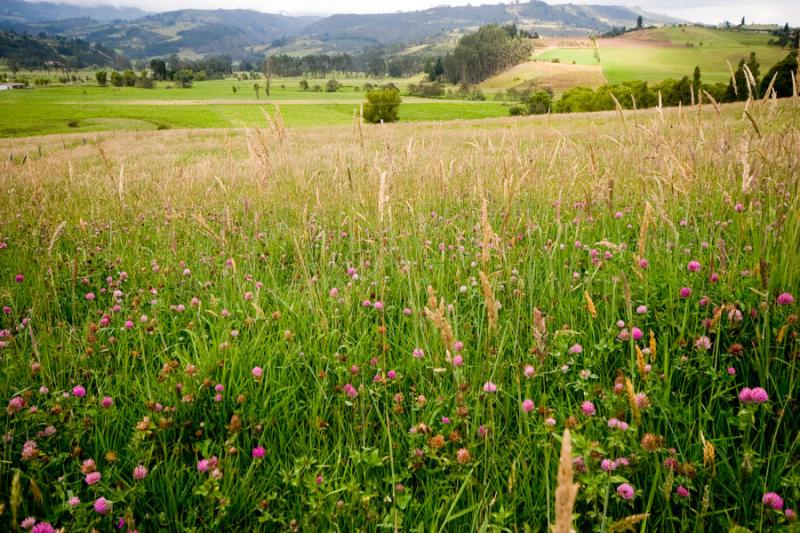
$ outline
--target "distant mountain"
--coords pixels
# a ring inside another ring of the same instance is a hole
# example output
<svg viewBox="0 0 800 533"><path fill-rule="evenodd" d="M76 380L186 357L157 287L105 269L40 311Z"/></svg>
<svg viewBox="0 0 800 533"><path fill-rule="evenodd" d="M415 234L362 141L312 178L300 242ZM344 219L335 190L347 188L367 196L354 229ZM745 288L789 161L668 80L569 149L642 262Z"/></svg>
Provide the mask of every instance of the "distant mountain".
<svg viewBox="0 0 800 533"><path fill-rule="evenodd" d="M58 34L100 43L135 59L176 54L188 57L228 54L235 59L279 52L298 54L314 52L355 52L372 45L427 44L433 46L451 46L457 36L486 24L514 23L519 27L547 36L582 36L604 32L619 26L635 27L637 17L641 15L646 24L658 25L683 22L673 18L644 12L635 7L563 4L552 5L536 0L526 3L471 6L439 7L417 11L380 14L338 14L326 17L269 14L248 10L181 10L147 15L133 8L97 7L82 7L51 3L34 3L17 0L0 0L0 28L12 28L18 32Z"/></svg>
<svg viewBox="0 0 800 533"><path fill-rule="evenodd" d="M148 15L148 13L137 8L131 7L118 7L110 5L80 6L68 4L47 2L33 2L18 0L0 0L0 21L15 21L19 23L34 23L70 19L88 18L101 22L106 22L114 20L131 20Z"/></svg>
<svg viewBox="0 0 800 533"><path fill-rule="evenodd" d="M102 43L122 51L131 58L142 58L172 54L199 55L228 54L235 57L242 56L247 48L260 45L270 45L273 41L293 37L320 18L311 16L297 17L264 13L248 10L181 10L152 15L124 23L116 22L96 26L88 30L83 29L78 33L88 40Z"/></svg>
<svg viewBox="0 0 800 533"><path fill-rule="evenodd" d="M326 41L335 41L341 39L357 39L369 43L391 44L399 42L420 41L451 32L462 32L490 23L502 24L513 23L522 28L537 32L542 35L581 36L609 30L615 26L634 27L640 14L650 24L660 25L681 21L668 17L644 12L638 9L620 6L580 5L567 4L553 5L535 0L524 4L501 4L474 6L438 7L420 11L380 14L338 14L320 20L305 31L308 36Z"/></svg>

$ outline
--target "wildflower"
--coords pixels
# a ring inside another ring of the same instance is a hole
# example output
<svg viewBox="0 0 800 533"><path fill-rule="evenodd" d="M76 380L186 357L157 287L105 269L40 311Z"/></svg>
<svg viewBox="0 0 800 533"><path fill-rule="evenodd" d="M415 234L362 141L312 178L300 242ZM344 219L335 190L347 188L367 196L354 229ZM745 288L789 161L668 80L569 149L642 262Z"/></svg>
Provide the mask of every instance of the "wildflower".
<svg viewBox="0 0 800 533"><path fill-rule="evenodd" d="M203 459L197 462L197 471L201 473L205 473L209 470L209 466L210 466L209 460L205 459Z"/></svg>
<svg viewBox="0 0 800 533"><path fill-rule="evenodd" d="M728 367L727 370L728 375L733 376L737 375L736 374L736 369L733 367Z"/></svg>
<svg viewBox="0 0 800 533"><path fill-rule="evenodd" d="M32 517L27 517L20 523L20 527L23 529L29 529L33 527L36 523L36 518Z"/></svg>
<svg viewBox="0 0 800 533"><path fill-rule="evenodd" d="M82 386L80 385L76 385L72 390L72 395L76 397L81 398L85 397L86 393L86 389Z"/></svg>
<svg viewBox="0 0 800 533"><path fill-rule="evenodd" d="M497 390L497 386L493 382L489 381L483 385L483 388L484 392L489 393L495 393Z"/></svg>
<svg viewBox="0 0 800 533"><path fill-rule="evenodd" d="M85 294L85 299L88 301L94 301L96 297L96 296L93 292L89 292Z"/></svg>
<svg viewBox="0 0 800 533"><path fill-rule="evenodd" d="M471 460L471 456L469 450L465 448L460 448L456 453L457 462L460 464L466 464Z"/></svg>
<svg viewBox="0 0 800 533"><path fill-rule="evenodd" d="M263 374L263 370L260 366L256 366L252 368L251 372L253 376L257 379L261 378Z"/></svg>
<svg viewBox="0 0 800 533"><path fill-rule="evenodd" d="M25 408L26 404L25 399L20 396L16 396L11 398L6 409L8 414L13 414L20 411Z"/></svg>
<svg viewBox="0 0 800 533"><path fill-rule="evenodd" d="M768 492L763 495L762 500L762 504L774 510L779 510L783 509L784 504L783 500L777 493L773 492Z"/></svg>
<svg viewBox="0 0 800 533"><path fill-rule="evenodd" d="M70 507L75 507L79 505L80 504L80 500L77 496L73 496L69 498L68 502L67 502Z"/></svg>
<svg viewBox="0 0 800 533"><path fill-rule="evenodd" d="M616 490L617 494L625 500L631 501L630 500L634 499L635 495L635 490L631 485L627 483L623 483L618 486Z"/></svg>
<svg viewBox="0 0 800 533"><path fill-rule="evenodd" d="M528 379L530 379L535 376L535 371L534 367L530 365L526 365L523 372L524 376Z"/></svg>
<svg viewBox="0 0 800 533"><path fill-rule="evenodd" d="M136 480L141 480L145 478L148 474L148 470L145 466L140 464L134 467L133 474L133 478Z"/></svg>
<svg viewBox="0 0 800 533"><path fill-rule="evenodd" d="M407 307L403 309L403 313L405 316L409 316L412 314L412 310L409 308Z"/></svg>
<svg viewBox="0 0 800 533"><path fill-rule="evenodd" d="M85 483L88 485L92 485L100 481L102 477L101 473L97 471L96 471L88 473L85 477Z"/></svg>
<svg viewBox="0 0 800 533"><path fill-rule="evenodd" d="M752 389L744 388L739 392L739 401L746 404L761 404L766 402L769 398L768 393L761 387L756 387Z"/></svg>
<svg viewBox="0 0 800 533"><path fill-rule="evenodd" d="M601 462L600 466L602 471L608 472L612 471L617 468L617 464L614 462L608 459L603 459Z"/></svg>
<svg viewBox="0 0 800 533"><path fill-rule="evenodd" d="M679 485L676 489L676 494L681 497L685 498L689 497L690 493L688 489L684 486L683 485Z"/></svg>
<svg viewBox="0 0 800 533"><path fill-rule="evenodd" d="M641 269L647 269L649 265L649 263L647 259L641 258L643 259L640 259L638 264Z"/></svg>
<svg viewBox="0 0 800 533"><path fill-rule="evenodd" d="M713 283L717 283L719 280L719 275L715 272L710 275L709 280Z"/></svg>
<svg viewBox="0 0 800 533"><path fill-rule="evenodd" d="M413 357L418 358L423 358L424 356L424 350L420 348L415 348L412 352Z"/></svg>
<svg viewBox="0 0 800 533"><path fill-rule="evenodd" d="M581 345L576 343L568 351L572 354L578 354L582 353L583 350Z"/></svg>
<svg viewBox="0 0 800 533"><path fill-rule="evenodd" d="M265 454L265 448L260 446L253 449L251 453L251 454L253 458L263 458Z"/></svg>
<svg viewBox="0 0 800 533"><path fill-rule="evenodd" d="M357 397L358 396L358 392L357 390L352 384L348 383L349 384L344 385L343 389L349 398L353 399Z"/></svg>
<svg viewBox="0 0 800 533"><path fill-rule="evenodd" d="M596 409L593 403L592 402L587 400L588 401L584 401L581 405L581 410L584 414L588 416L592 416L596 414Z"/></svg>
<svg viewBox="0 0 800 533"><path fill-rule="evenodd" d="M337 297L339 293L339 289L335 287L334 287L329 290L329 295L331 298L335 298Z"/></svg>
<svg viewBox="0 0 800 533"><path fill-rule="evenodd" d="M48 522L40 522L32 527L31 533L55 533L55 528Z"/></svg>
<svg viewBox="0 0 800 533"><path fill-rule="evenodd" d="M464 344L462 341L458 340L454 342L454 351L457 352L461 352L463 349Z"/></svg>
<svg viewBox="0 0 800 533"><path fill-rule="evenodd" d="M634 340L636 341L640 340L643 336L643 333L641 329L637 327L633 327L631 331L631 334Z"/></svg>
<svg viewBox="0 0 800 533"><path fill-rule="evenodd" d="M695 260L693 260L688 263L687 268L690 272L697 272L700 270L701 266L699 262Z"/></svg>
<svg viewBox="0 0 800 533"><path fill-rule="evenodd" d="M708 350L710 349L712 344L710 340L707 336L701 336L695 341L694 346L699 349Z"/></svg>
<svg viewBox="0 0 800 533"><path fill-rule="evenodd" d="M792 522L796 520L796 514L794 510L790 508L786 508L788 509L785 509L784 513L786 517L789 522Z"/></svg>
<svg viewBox="0 0 800 533"><path fill-rule="evenodd" d="M777 298L776 301L778 305L791 305L794 301L793 295L787 292L783 292L785 293L781 293Z"/></svg>
<svg viewBox="0 0 800 533"><path fill-rule="evenodd" d="M645 409L650 406L650 401L646 394L642 392L635 394L634 401L638 408Z"/></svg>
<svg viewBox="0 0 800 533"><path fill-rule="evenodd" d="M679 292L679 296L684 299L689 298L687 297L691 296L692 292L691 288L686 287L682 287Z"/></svg>
<svg viewBox="0 0 800 533"><path fill-rule="evenodd" d="M108 513L111 509L111 503L103 497L99 497L94 503L93 506L94 510L99 514L104 515Z"/></svg>
<svg viewBox="0 0 800 533"><path fill-rule="evenodd" d="M457 367L461 367L463 364L463 357L460 355L456 355L453 359L453 366Z"/></svg>
<svg viewBox="0 0 800 533"><path fill-rule="evenodd" d="M648 309L646 305L641 305L636 308L636 313L642 315L647 314L648 310Z"/></svg>
<svg viewBox="0 0 800 533"><path fill-rule="evenodd" d="M383 310L384 308L384 303L381 301L377 301L373 303L373 308L377 310Z"/></svg>
<svg viewBox="0 0 800 533"><path fill-rule="evenodd" d="M534 403L533 401L529 399L525 399L522 403L522 407L525 412L527 413L531 412L534 408Z"/></svg>
<svg viewBox="0 0 800 533"><path fill-rule="evenodd" d="M546 426L550 427L554 427L556 425L556 421L554 418L550 417L547 417L544 422Z"/></svg>
<svg viewBox="0 0 800 533"><path fill-rule="evenodd" d="M113 398L109 396L104 396L101 402L101 406L106 409L111 407L113 404Z"/></svg>
<svg viewBox="0 0 800 533"><path fill-rule="evenodd" d="M21 274L17 274L15 277L16 284L17 283L22 283L24 280L24 276Z"/></svg>

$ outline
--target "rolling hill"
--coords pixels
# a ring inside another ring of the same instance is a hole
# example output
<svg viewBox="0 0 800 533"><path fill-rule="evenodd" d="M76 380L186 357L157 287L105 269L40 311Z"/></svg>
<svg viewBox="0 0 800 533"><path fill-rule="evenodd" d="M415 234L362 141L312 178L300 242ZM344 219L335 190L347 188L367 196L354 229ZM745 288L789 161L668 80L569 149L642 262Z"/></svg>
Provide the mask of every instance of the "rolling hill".
<svg viewBox="0 0 800 533"><path fill-rule="evenodd" d="M617 26L633 26L640 15L651 25L675 23L677 19L645 12L635 7L563 4L552 5L536 0L526 3L452 7L446 6L417 11L376 14L339 14L327 17L291 16L247 10L181 10L147 15L140 11L106 6L87 8L57 4L35 4L18 0L0 0L0 26L30 33L58 34L103 43L132 58L144 58L175 53L188 57L228 53L235 58L270 50L279 51L289 50L297 54L311 52L355 52L372 45L427 44L433 46L450 43L459 35L483 25L512 23L542 35L579 36L601 33Z"/></svg>

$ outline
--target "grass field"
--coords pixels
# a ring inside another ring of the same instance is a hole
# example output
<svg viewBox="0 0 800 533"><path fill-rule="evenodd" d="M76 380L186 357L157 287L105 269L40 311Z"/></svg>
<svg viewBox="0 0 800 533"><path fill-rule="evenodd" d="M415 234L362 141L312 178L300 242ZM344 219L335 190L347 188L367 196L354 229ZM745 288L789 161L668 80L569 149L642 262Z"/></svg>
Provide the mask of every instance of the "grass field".
<svg viewBox="0 0 800 533"><path fill-rule="evenodd" d="M57 526L68 531L570 531L797 531L796 511L800 497L800 342L798 335L800 220L800 108L790 100L743 105L693 108L354 127L350 124L326 127L104 132L0 140L0 395L8 405L0 423L0 531ZM148 105L119 108L150 112Z"/></svg>
<svg viewBox="0 0 800 533"><path fill-rule="evenodd" d="M541 87L550 87L557 95L570 87L581 86L594 88L604 85L606 81L601 68L597 65L558 63L542 61L531 61L516 66L481 83L480 88L488 93L502 91L511 88L521 89Z"/></svg>
<svg viewBox="0 0 800 533"><path fill-rule="evenodd" d="M685 75L691 76L695 66L700 66L703 81L709 83L724 82L731 78L726 61L735 67L741 58L747 58L751 51L756 53L764 73L772 65L785 57L788 51L766 44L771 35L728 31L688 26L684 27L668 27L631 33L617 38L598 40L599 64L593 48L564 48L546 49L537 54L537 59L545 61L557 59L562 63L575 63L579 65L600 65L605 76L611 84L637 80L650 81L660 81L667 78L679 79Z"/></svg>
<svg viewBox="0 0 800 533"><path fill-rule="evenodd" d="M347 86L335 93L300 91L296 80L283 80L275 84L268 99L264 94L257 101L251 82L235 94L231 90L232 80L198 82L190 89L167 88L161 85L151 89L100 87L93 85L59 86L0 92L0 137L38 135L56 133L113 130L142 130L163 128L215 128L248 127L264 122L263 110L274 113L274 103L279 105L286 124L291 127L351 124L355 110L365 99L364 93ZM505 116L509 113L506 105L493 101L479 102L456 100L429 100L405 96L400 109L400 121L471 119Z"/></svg>

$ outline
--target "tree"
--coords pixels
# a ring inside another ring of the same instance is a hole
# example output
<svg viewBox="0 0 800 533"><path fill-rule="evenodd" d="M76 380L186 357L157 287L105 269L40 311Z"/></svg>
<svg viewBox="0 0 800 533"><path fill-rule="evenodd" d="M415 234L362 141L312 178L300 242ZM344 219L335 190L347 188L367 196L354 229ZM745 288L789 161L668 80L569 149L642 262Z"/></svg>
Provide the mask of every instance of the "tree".
<svg viewBox="0 0 800 533"><path fill-rule="evenodd" d="M174 72L172 77L177 86L181 88L191 88L194 78L194 74L192 70L184 68L178 70Z"/></svg>
<svg viewBox="0 0 800 533"><path fill-rule="evenodd" d="M398 120L398 112L401 101L399 92L394 88L373 89L367 93L367 102L364 106L364 119L371 123L387 122L394 122Z"/></svg>
<svg viewBox="0 0 800 533"><path fill-rule="evenodd" d="M163 81L167 79L167 66L165 61L159 58L155 58L150 61L150 69L153 74L153 78L157 80Z"/></svg>
<svg viewBox="0 0 800 533"><path fill-rule="evenodd" d="M700 66L696 66L693 73L693 79L692 84L695 89L695 90L699 90L701 87L701 71L699 67Z"/></svg>
<svg viewBox="0 0 800 533"><path fill-rule="evenodd" d="M255 83L253 86L253 88L256 94L257 99L261 98L260 97L260 91L261 87L259 83Z"/></svg>
<svg viewBox="0 0 800 533"><path fill-rule="evenodd" d="M302 79L299 83L299 88L304 91L307 91L309 88L309 84L307 80L306 79Z"/></svg>
<svg viewBox="0 0 800 533"><path fill-rule="evenodd" d="M793 87L792 78L798 70L798 60L796 52L790 52L784 59L773 66L769 70L761 81L759 88L759 93L766 96L766 92L770 83L772 82L772 78L775 77L773 88L778 97L787 97L792 96Z"/></svg>
<svg viewBox="0 0 800 533"><path fill-rule="evenodd" d="M340 87L340 83L334 79L330 79L326 84L325 89L326 92L336 92L338 91Z"/></svg>
<svg viewBox="0 0 800 533"><path fill-rule="evenodd" d="M745 26L745 17L743 16L741 20L740 26Z"/></svg>
<svg viewBox="0 0 800 533"><path fill-rule="evenodd" d="M116 71L112 71L110 78L111 84L116 87L122 87L124 84L124 79L122 75L118 72Z"/></svg>
<svg viewBox="0 0 800 533"><path fill-rule="evenodd" d="M104 86L107 84L107 72L105 71L97 71L95 74L96 79L99 85Z"/></svg>
<svg viewBox="0 0 800 533"><path fill-rule="evenodd" d="M641 29L643 26L643 18L640 14L637 18L637 29Z"/></svg>
<svg viewBox="0 0 800 533"><path fill-rule="evenodd" d="M136 77L135 73L131 70L125 70L122 74L125 86L131 87L135 86L136 81Z"/></svg>

